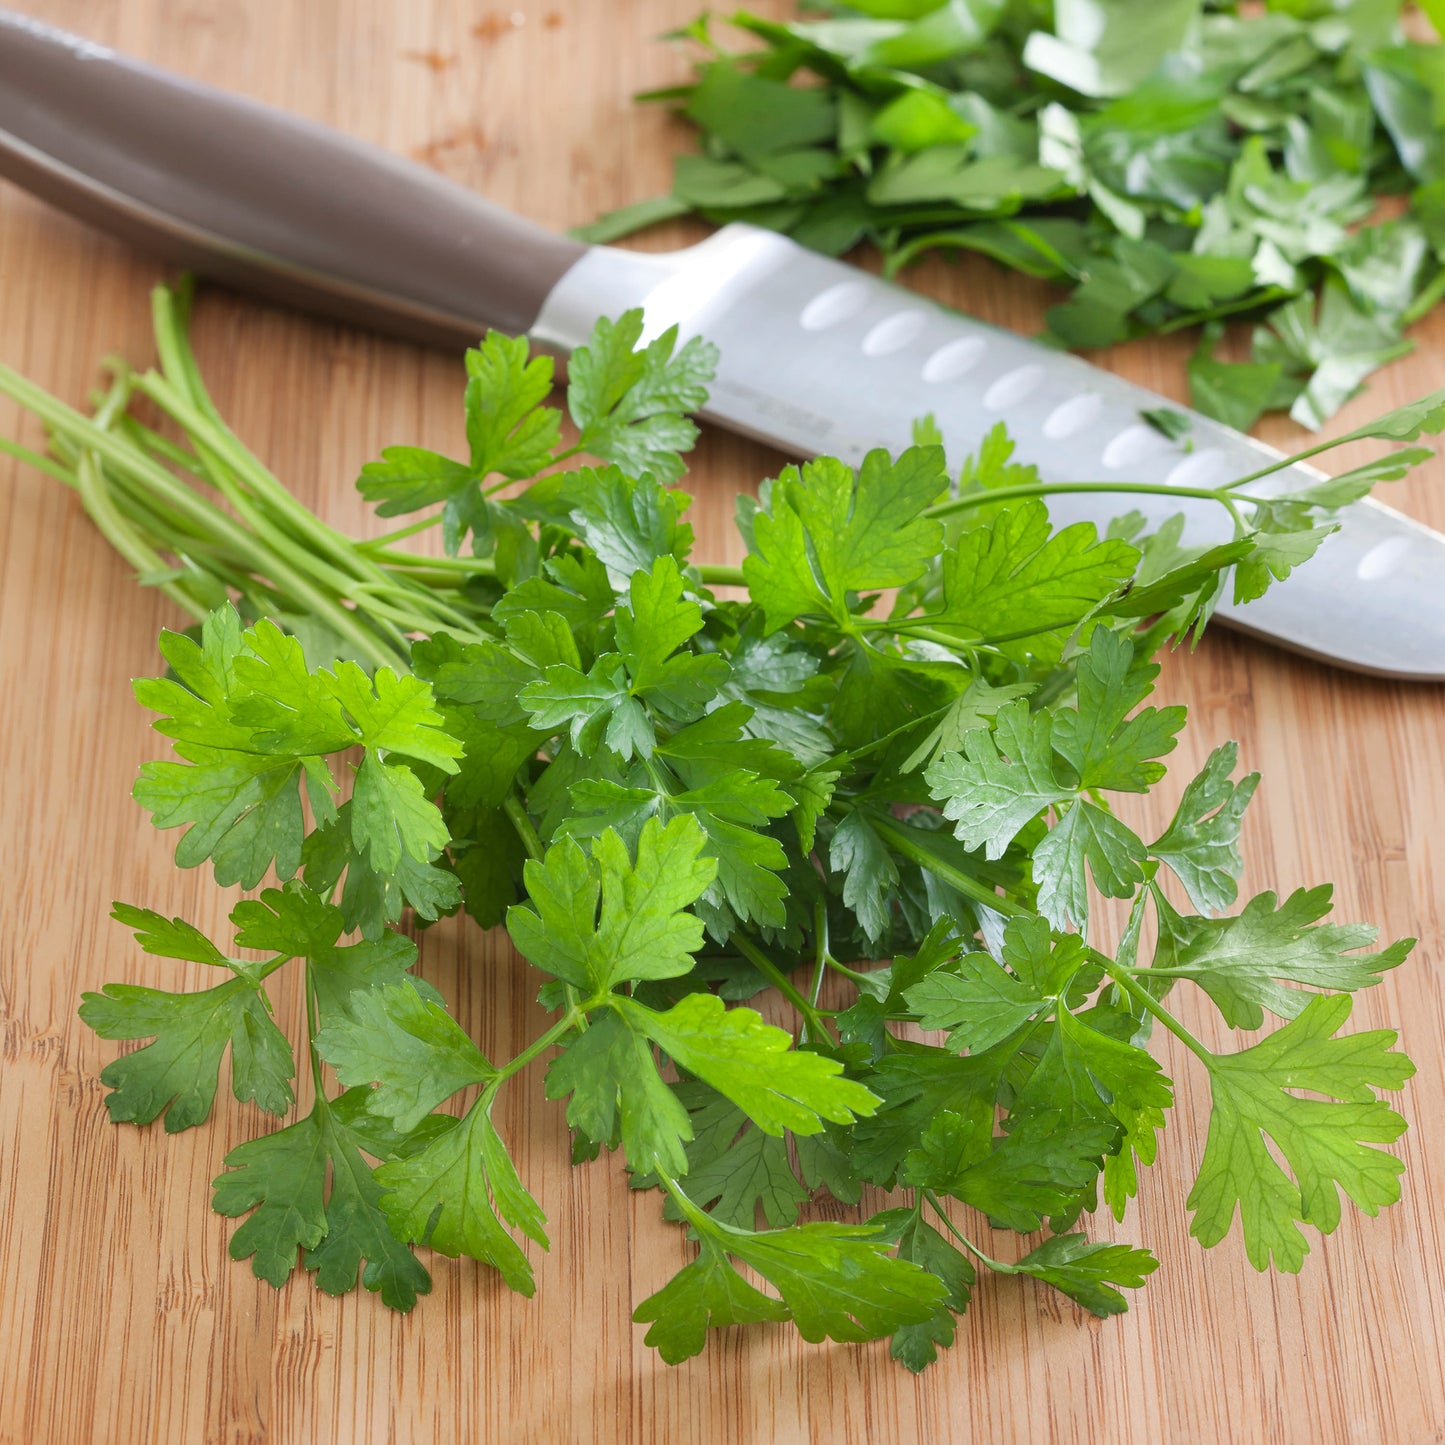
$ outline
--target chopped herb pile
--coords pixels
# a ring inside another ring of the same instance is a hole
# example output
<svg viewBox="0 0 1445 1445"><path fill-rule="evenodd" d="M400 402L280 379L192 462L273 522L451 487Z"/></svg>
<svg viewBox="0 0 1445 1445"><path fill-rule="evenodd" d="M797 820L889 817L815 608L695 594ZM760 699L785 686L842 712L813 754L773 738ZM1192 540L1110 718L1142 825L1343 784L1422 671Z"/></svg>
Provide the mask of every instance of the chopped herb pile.
<svg viewBox="0 0 1445 1445"><path fill-rule="evenodd" d="M431 1287L419 1249L484 1261L526 1295L549 1227L493 1118L498 1095L533 1061L570 1123L577 1162L612 1150L690 1234L691 1262L635 1312L666 1361L696 1355L713 1326L790 1319L807 1341L883 1338L911 1370L933 1361L984 1275L1030 1275L1098 1315L1117 1313L1159 1263L1147 1248L1090 1237L1101 1207L1121 1221L1156 1155L1176 1085L1149 1049L1161 1029L1174 1037L1170 1063L1208 1080L1212 1114L1187 1205L1205 1247L1238 1231L1251 1264L1293 1271L1349 1201L1371 1215L1400 1197L1399 1117L1382 1098L1413 1073L1390 1031L1347 1032L1353 994L1405 959L1409 939L1376 949L1372 926L1331 921L1329 885L1236 901L1241 819L1257 784L1225 742L1186 786L1164 831L1140 830L1131 799L1161 783L1186 714L1152 701L1158 649L1198 631L1223 586L1255 595L1310 553L1335 506L1420 458L1418 448L1293 497L1253 503L1242 486L1219 488L1236 540L1200 553L1135 527L1050 529L1043 485L996 435L959 478L927 435L901 455L791 466L740 507L741 569L696 562L680 479L714 357L704 342L642 341L639 313L603 323L573 360L566 404L579 441L564 448L548 359L495 334L466 356L467 457L396 446L365 468L359 485L385 515L424 514L372 541L347 539L301 507L224 425L201 384L176 297L157 293L158 373L119 368L89 417L0 368L0 387L47 423L51 457L5 445L69 486L141 575L198 620L160 639L168 672L135 685L174 755L145 765L133 792L158 827L180 830L176 861L247 890L222 941L135 903L114 910L144 952L177 961L175 992L115 982L85 997L81 1017L106 1040L150 1040L104 1067L112 1119L182 1131L210 1118L224 1069L249 1118L287 1121L229 1152L213 1208L237 1221L230 1252L278 1288L300 1269L331 1294L363 1285L404 1311ZM489 1059L416 970L415 929L461 910L483 929L503 925L535 975L549 1024L511 1058ZM1404 441L1445 428L1445 392L1355 434ZM815 1193L857 1206L869 1184L894 1190L886 1210L839 1224L804 1214ZM278 989L306 1000L299 1038L284 1035L272 1012ZM437 522L444 556L399 545ZM999 1250L980 1223L1035 1237ZM1185 1022L1213 1008L1222 1019L1203 1041ZM748 1002L771 987L773 1024ZM185 437L151 429L157 406Z"/></svg>
<svg viewBox="0 0 1445 1445"><path fill-rule="evenodd" d="M672 194L614 211L580 233L601 242L682 213L771 227L830 255L870 242L894 274L927 250L970 250L1070 289L1047 316L1048 340L1082 350L1197 326L1203 329L1188 377L1196 409L1245 430L1266 410L1282 409L1316 429L1379 367L1411 349L1403 330L1445 296L1445 48L1404 38L1399 0L1272 0L1264 9L1186 0L863 0L825 7L826 17L782 24L744 12L731 19L763 46L733 54L714 41L706 16L679 34L703 48L696 84L647 96L673 104L700 130L700 151L677 158ZM1214 355L1228 317L1254 321L1250 359L1231 363Z"/></svg>

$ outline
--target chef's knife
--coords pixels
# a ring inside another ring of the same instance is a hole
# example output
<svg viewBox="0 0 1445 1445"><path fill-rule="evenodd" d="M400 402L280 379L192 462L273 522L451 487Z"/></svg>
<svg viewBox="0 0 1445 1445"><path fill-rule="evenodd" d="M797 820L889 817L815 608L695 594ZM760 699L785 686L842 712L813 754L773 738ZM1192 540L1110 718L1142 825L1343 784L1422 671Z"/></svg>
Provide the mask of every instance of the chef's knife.
<svg viewBox="0 0 1445 1445"><path fill-rule="evenodd" d="M565 240L506 213L432 172L312 122L172 76L29 18L0 11L0 173L60 207L207 275L279 300L428 343L472 343L488 326L532 338L563 355L585 340L597 317L643 306L649 335L673 325L716 342L722 357L705 417L799 455L833 454L854 462L876 445L896 451L908 442L912 418L931 411L956 463L1001 419L1018 443L1015 456L1052 481L1165 482L1180 489L1210 487L1265 467L1278 453L1205 417L1194 415L1187 453L1141 419L1140 412L1169 402L1082 361L946 309L769 232L737 224L686 250L654 256ZM1344 509L1341 529L1285 583L1246 607L1220 606L1219 616L1293 648L1353 669L1400 677L1445 680L1445 537L1371 500ZM1051 497L1050 512L1059 524L1139 509L1151 525L1184 511L1187 542L1225 540L1228 520L1216 504L1184 495L1161 498L1123 492ZM1299 466L1259 484L1261 491L1287 489L1312 473Z"/></svg>

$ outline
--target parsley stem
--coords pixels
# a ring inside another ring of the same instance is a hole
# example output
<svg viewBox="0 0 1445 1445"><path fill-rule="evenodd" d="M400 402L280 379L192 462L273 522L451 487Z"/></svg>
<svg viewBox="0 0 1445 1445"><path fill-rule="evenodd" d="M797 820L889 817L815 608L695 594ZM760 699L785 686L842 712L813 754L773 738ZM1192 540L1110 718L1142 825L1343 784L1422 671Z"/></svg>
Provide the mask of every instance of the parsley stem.
<svg viewBox="0 0 1445 1445"><path fill-rule="evenodd" d="M586 1005L569 1008L567 1012L525 1049L497 1069L497 1075L486 1087L483 1098L494 1098L502 1084L522 1070L550 1047L557 1043L564 1035L581 1022L586 1010Z"/></svg>
<svg viewBox="0 0 1445 1445"><path fill-rule="evenodd" d="M424 567L435 570L484 575L495 575L496 565L494 559L463 556L433 556L402 551L390 547L373 552L376 560L408 567ZM359 545L368 548L384 539L379 538Z"/></svg>
<svg viewBox="0 0 1445 1445"><path fill-rule="evenodd" d="M932 1209L948 1230L966 1249L989 1268L996 1271L1006 1273L1014 1272L1012 1267L995 1260L983 1252L966 1236L962 1233L943 1208L933 1190L923 1190L922 1194Z"/></svg>
<svg viewBox="0 0 1445 1445"><path fill-rule="evenodd" d="M76 479L58 463L15 442L0 437L0 452L13 456L33 468L72 488L76 488Z"/></svg>
<svg viewBox="0 0 1445 1445"><path fill-rule="evenodd" d="M130 475L207 532L221 531L250 568L288 592L300 610L310 609L362 656L375 665L405 663L405 649L384 642L361 625L361 620L312 583L304 568L298 572L280 553L194 492L165 467L137 448L132 440L109 429L109 417L94 421L53 398L9 369L0 364L0 389L40 418L51 429L69 436L78 453L93 452L104 475L111 466Z"/></svg>
<svg viewBox="0 0 1445 1445"><path fill-rule="evenodd" d="M924 517L940 518L1000 501L1022 498L1041 497L1056 494L1105 493L1140 494L1195 498L1215 501L1228 508L1230 504L1219 489L1176 487L1155 483L1088 481L1068 483L1041 483L998 488L974 493L932 506L923 512Z"/></svg>
<svg viewBox="0 0 1445 1445"><path fill-rule="evenodd" d="M1031 911L1023 904L1006 894L997 892L987 884L944 861L918 844L911 835L914 831L885 817L869 815L875 830L892 844L903 855L951 885L966 896L1005 916L1020 916Z"/></svg>
<svg viewBox="0 0 1445 1445"><path fill-rule="evenodd" d="M356 543L357 550L372 554L386 549L396 542L429 529L441 521L443 515L439 512L379 536Z"/></svg>
<svg viewBox="0 0 1445 1445"><path fill-rule="evenodd" d="M99 459L91 452L83 450L76 459L75 478L83 504L101 532L124 558L142 574L160 574L167 570L165 561L128 522L114 504L104 485ZM128 399L128 388L119 379L107 395L98 414L97 423L102 426L123 409ZM194 617L204 617L205 611L172 582L159 583L162 590Z"/></svg>
<svg viewBox="0 0 1445 1445"><path fill-rule="evenodd" d="M830 941L826 902L821 900L815 904L814 915L815 938L817 943L817 965L811 992L812 1004L817 1007L823 979L827 969L831 969L859 985L870 983L868 976L847 966L832 955Z"/></svg>
<svg viewBox="0 0 1445 1445"><path fill-rule="evenodd" d="M541 862L545 851L539 836L515 790L503 799L502 809L512 824L530 859Z"/></svg>
<svg viewBox="0 0 1445 1445"><path fill-rule="evenodd" d="M1333 448L1340 444L1340 439L1330 439L1286 457L1281 457L1267 466L1227 484L1228 488L1232 490L1266 477Z"/></svg>
<svg viewBox="0 0 1445 1445"><path fill-rule="evenodd" d="M171 464L189 473L199 481L209 485L209 479L196 456L128 414L117 418L113 431L124 437L142 451L153 453Z"/></svg>
<svg viewBox="0 0 1445 1445"><path fill-rule="evenodd" d="M305 962L304 975L308 1036L307 1041L317 1101L325 1101L325 1090L320 1056L313 1044L318 1031L318 1021L319 1011L312 965L309 960Z"/></svg>
<svg viewBox="0 0 1445 1445"><path fill-rule="evenodd" d="M816 966L810 994L811 1006L817 1008L827 966L830 961L828 924L826 902L821 900L815 904L814 915L815 938L817 955Z"/></svg>
<svg viewBox="0 0 1445 1445"><path fill-rule="evenodd" d="M192 409L181 394L153 375L139 378L137 388L161 405L188 433L206 467L208 477L258 538L283 557L301 574L308 574L339 595L345 595L352 584L367 577L386 575L367 567L347 566L350 546L281 489L259 463L229 438L208 425L204 415ZM288 505L280 509L283 516L296 523L300 538L293 536L265 507L275 500L271 488L259 485L264 479L285 495ZM325 560L328 553L342 565Z"/></svg>
<svg viewBox="0 0 1445 1445"><path fill-rule="evenodd" d="M963 639L933 628L928 625L932 619L926 616L916 619L902 618L859 619L856 624L860 630L904 635L941 646L955 653L975 654L980 651L994 651L995 644L1033 636L1046 629L1033 627L1014 633L991 638Z"/></svg>
<svg viewBox="0 0 1445 1445"><path fill-rule="evenodd" d="M675 1179L664 1170L654 1158L653 1168L659 1180L690 1224L702 1235L717 1236L723 1232L718 1221L697 1206L685 1193Z"/></svg>
<svg viewBox="0 0 1445 1445"><path fill-rule="evenodd" d="M809 1026L814 1038L833 1042L832 1037L820 1012L762 952L740 932L734 932L729 941L794 1006Z"/></svg>
<svg viewBox="0 0 1445 1445"><path fill-rule="evenodd" d="M495 559L461 556L432 556L394 549L389 544L423 528L414 525L357 544L358 548L379 562L408 569L481 575L496 575ZM741 567L709 564L696 564L695 569L705 585L747 586Z"/></svg>
<svg viewBox="0 0 1445 1445"><path fill-rule="evenodd" d="M1091 957L1119 987L1159 1021L1207 1065L1214 1057L1213 1053L1198 1039L1167 1009L1137 982L1130 971L1096 950L1089 949Z"/></svg>
<svg viewBox="0 0 1445 1445"><path fill-rule="evenodd" d="M1442 267L1404 311L1401 315L1402 325L1411 325L1420 320L1445 298L1445 267Z"/></svg>
<svg viewBox="0 0 1445 1445"><path fill-rule="evenodd" d="M1249 293L1242 299L1179 315L1155 327L1155 335L1167 335L1225 317L1266 307L1273 301L1288 297L1291 293L1287 289L1276 286L1270 286Z"/></svg>
<svg viewBox="0 0 1445 1445"><path fill-rule="evenodd" d="M329 551L345 565L356 558L352 541L320 521L277 480L229 428L209 395L190 344L187 325L193 287L188 277L179 288L157 287L152 292L153 328L166 376L149 373L136 382L139 390L161 403L186 430L193 444L205 443L239 473L276 514L291 520L302 535L321 550ZM172 394L168 398L158 394L163 388Z"/></svg>
<svg viewBox="0 0 1445 1445"><path fill-rule="evenodd" d="M695 569L706 586L728 586L745 587L747 583L742 568L737 566L698 564Z"/></svg>
<svg viewBox="0 0 1445 1445"><path fill-rule="evenodd" d="M161 286L152 294L155 331L165 376L150 372L134 381L137 389L162 405L187 433L201 463L205 478L219 487L261 536L292 559L302 572L330 587L339 598L349 599L356 584L367 585L376 592L395 587L395 582L376 562L359 551L353 541L327 525L294 497L227 426L209 395L192 352L186 326L191 290L188 284L173 292ZM400 626L380 628L401 659L406 657L405 618ZM388 620L378 609L372 609L378 621ZM244 493L244 508L236 489Z"/></svg>
<svg viewBox="0 0 1445 1445"><path fill-rule="evenodd" d="M124 519L113 503L100 476L100 465L94 454L82 453L77 463L76 476L84 508L100 531L117 551L143 576L155 577L168 571L167 564ZM194 619L203 620L208 610L192 599L171 580L155 584Z"/></svg>
<svg viewBox="0 0 1445 1445"><path fill-rule="evenodd" d="M829 954L826 960L828 967L858 985L870 985L875 982L868 973L856 970L834 958Z"/></svg>

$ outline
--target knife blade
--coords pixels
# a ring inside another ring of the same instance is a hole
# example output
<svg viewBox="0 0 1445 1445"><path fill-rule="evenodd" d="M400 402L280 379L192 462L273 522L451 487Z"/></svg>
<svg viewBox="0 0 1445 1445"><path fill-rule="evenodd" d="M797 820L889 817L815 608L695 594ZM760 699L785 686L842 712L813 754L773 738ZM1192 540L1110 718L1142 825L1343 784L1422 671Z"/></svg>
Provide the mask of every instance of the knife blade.
<svg viewBox="0 0 1445 1445"><path fill-rule="evenodd" d="M1266 467L1279 453L1210 419L1192 413L1187 452L1141 420L1141 411L1174 404L1086 362L958 313L765 230L733 224L696 246L660 256L568 241L507 213L434 173L320 125L171 75L24 16L0 11L0 173L60 207L206 275L265 296L430 344L467 344L489 326L526 335L564 356L587 338L597 317L642 306L649 336L673 326L717 343L722 357L704 418L802 456L832 454L856 462L871 448L905 446L914 417L932 412L955 465L1001 420L1016 440L1015 460L1037 466L1044 481L1093 481L1118 490L1050 497L1054 521L1104 524L1121 511L1140 510L1151 527L1182 511L1186 543L1206 545L1230 535L1224 509L1189 493ZM1445 680L1445 536L1371 499L1342 510L1339 530L1287 581L1246 606L1220 604L1218 617L1298 651L1358 671L1419 680ZM1320 474L1298 465L1254 485L1261 496L1286 490ZM1161 479L1176 491L1162 499L1129 490Z"/></svg>

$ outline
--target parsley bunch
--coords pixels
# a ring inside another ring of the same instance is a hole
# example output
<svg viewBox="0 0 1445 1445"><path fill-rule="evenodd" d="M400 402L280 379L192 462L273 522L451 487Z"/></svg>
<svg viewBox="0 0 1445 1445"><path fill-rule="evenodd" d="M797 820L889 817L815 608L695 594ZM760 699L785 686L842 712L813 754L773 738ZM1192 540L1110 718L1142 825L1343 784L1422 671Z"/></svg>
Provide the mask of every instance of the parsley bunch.
<svg viewBox="0 0 1445 1445"><path fill-rule="evenodd" d="M226 428L207 397L185 336L185 300L162 290L155 301L161 371L118 371L88 417L0 369L0 386L48 423L52 456L5 444L70 486L140 573L200 620L160 639L168 673L135 685L175 756L144 766L134 794L159 827L181 829L176 859L259 894L236 903L228 940L130 903L114 909L145 952L201 967L219 982L172 992L114 982L85 997L80 1016L105 1039L151 1041L104 1067L111 1118L182 1131L210 1117L226 1055L235 1099L289 1122L230 1151L213 1208L240 1220L230 1251L278 1288L300 1267L332 1294L363 1284L403 1311L431 1286L415 1247L484 1261L525 1294L548 1226L492 1117L498 1095L528 1064L546 1059L546 1094L564 1103L578 1162L619 1149L637 1187L656 1187L697 1248L691 1263L635 1311L666 1361L696 1355L712 1326L791 1319L806 1340L882 1338L915 1371L948 1344L981 1274L1031 1275L1099 1315L1117 1313L1158 1262L1146 1248L1089 1240L1080 1222L1102 1206L1121 1220L1157 1150L1175 1086L1148 1050L1156 1026L1176 1036L1209 1085L1213 1113L1188 1206L1206 1247L1239 1226L1250 1262L1292 1271L1341 1217L1342 1195L1371 1215L1399 1197L1401 1118L1380 1097L1412 1074L1390 1031L1345 1033L1352 997L1406 958L1409 939L1372 952L1373 927L1331 922L1328 885L1235 904L1240 822L1258 778L1237 776L1234 744L1217 748L1158 837L1137 830L1126 802L1162 780L1185 710L1151 703L1158 648L1201 627L1223 585L1253 596L1317 546L1332 507L1419 458L1413 449L1291 496L1218 488L1238 533L1227 545L1190 551L1174 529L1049 527L1044 486L997 432L955 477L925 422L904 454L790 466L738 509L748 556L740 569L697 564L679 480L714 357L702 341L643 340L639 313L603 323L573 360L566 404L578 441L564 448L548 359L495 334L466 356L467 457L395 446L364 469L359 485L385 515L424 513L377 540L345 539L300 506ZM489 1059L415 970L418 946L402 928L458 912L506 931L536 974L550 1024L513 1058ZM857 1206L869 1184L893 1190L887 1209L851 1223L803 1222L815 1192ZM1357 433L1405 441L1445 426L1443 393ZM1273 1029L1224 1052L1207 1046L1183 1022L1203 1002L1235 1030ZM970 1221L1042 1237L1002 1260L981 1249ZM305 995L302 1036L288 1039L271 1012L277 986ZM435 522L445 555L425 557L398 544ZM1112 899L1125 920L1118 948L1102 948L1100 922ZM747 1004L770 986L786 1008L783 1028ZM162 407L186 440L141 421L135 400ZM298 1058L311 1102L296 1115Z"/></svg>
<svg viewBox="0 0 1445 1445"><path fill-rule="evenodd" d="M1047 336L1064 347L1087 348L1198 326L1204 329L1188 374L1195 408L1246 431L1265 409L1287 409L1298 423L1317 428L1380 366L1411 349L1402 331L1445 296L1445 68L1439 47L1407 40L1399 25L1401 1L1342 6L1323 0L1271 0L1263 11L1201 0L860 0L824 6L826 18L782 24L744 12L731 19L764 47L732 54L712 39L706 16L679 34L703 47L697 83L644 97L672 102L700 130L701 152L677 158L672 193L607 215L579 233L599 242L690 211L719 223L740 220L785 232L830 255L870 242L894 274L928 250L968 250L1071 289L1047 316ZM1229 363L1213 355L1227 317L1254 319L1251 359Z"/></svg>

